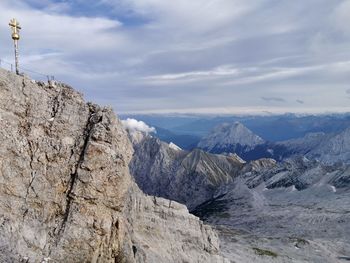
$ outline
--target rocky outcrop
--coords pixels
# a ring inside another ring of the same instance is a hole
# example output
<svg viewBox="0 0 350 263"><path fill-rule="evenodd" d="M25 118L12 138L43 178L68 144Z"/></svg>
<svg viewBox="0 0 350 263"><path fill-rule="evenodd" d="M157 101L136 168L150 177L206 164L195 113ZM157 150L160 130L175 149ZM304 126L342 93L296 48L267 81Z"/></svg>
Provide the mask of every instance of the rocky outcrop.
<svg viewBox="0 0 350 263"><path fill-rule="evenodd" d="M215 232L208 226L203 224L197 217L190 214L185 206L173 201L157 197L147 198L139 191L132 190L132 194L129 195L128 206L125 215L129 222L129 231L131 235L127 249L131 246L135 262L147 262L151 263L156 262L179 262L194 262L199 263L203 262L228 263L229 261L219 256L219 241Z"/></svg>
<svg viewBox="0 0 350 263"><path fill-rule="evenodd" d="M223 262L223 258L219 256L218 236L207 226L203 225L199 219L189 214L185 207L174 202L146 196L137 188L129 173L128 164L132 155L132 147L123 128L111 109L85 103L81 95L67 85L36 83L25 77L15 75L0 69L0 119L1 123L0 136L1 143L0 152L0 262L173 262Z"/></svg>
<svg viewBox="0 0 350 263"><path fill-rule="evenodd" d="M210 154L199 149L196 149L189 152L173 148L168 144L161 141L157 138L145 135L143 139L134 145L135 152L130 165L130 170L140 188L147 194L168 198L184 204L191 210L200 204L214 197L215 193L219 186L231 182L245 163L239 157L234 155L230 156Z"/></svg>

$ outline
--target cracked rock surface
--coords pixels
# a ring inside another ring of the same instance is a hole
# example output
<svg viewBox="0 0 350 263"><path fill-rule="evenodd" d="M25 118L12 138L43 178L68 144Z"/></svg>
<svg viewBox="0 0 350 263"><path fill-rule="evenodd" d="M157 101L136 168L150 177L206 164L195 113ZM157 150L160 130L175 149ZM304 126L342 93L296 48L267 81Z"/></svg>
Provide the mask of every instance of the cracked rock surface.
<svg viewBox="0 0 350 263"><path fill-rule="evenodd" d="M0 70L0 211L0 262L169 262L226 262L220 255L217 235L211 228L205 225L196 217L189 214L185 206L163 199L146 196L138 188L131 178L127 167L132 155L132 147L123 128L111 109L85 103L81 94L64 84L48 84L32 82L29 78L15 75L4 70Z"/></svg>

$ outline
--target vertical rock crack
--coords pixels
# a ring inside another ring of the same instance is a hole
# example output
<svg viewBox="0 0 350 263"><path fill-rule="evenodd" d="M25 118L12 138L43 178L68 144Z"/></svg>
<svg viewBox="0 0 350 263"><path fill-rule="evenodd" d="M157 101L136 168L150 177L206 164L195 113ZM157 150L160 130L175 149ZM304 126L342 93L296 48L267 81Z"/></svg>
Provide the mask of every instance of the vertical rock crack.
<svg viewBox="0 0 350 263"><path fill-rule="evenodd" d="M78 178L78 173L79 169L84 161L84 160L94 126L98 123L102 121L102 115L99 115L95 110L90 108L90 112L86 126L84 130L84 142L79 155L79 158L74 169L73 173L71 173L69 186L66 195L66 207L62 222L57 233L58 237L62 235L65 229L67 220L68 220L71 208L72 203L74 199L74 189L76 182ZM60 239L58 238L57 242Z"/></svg>

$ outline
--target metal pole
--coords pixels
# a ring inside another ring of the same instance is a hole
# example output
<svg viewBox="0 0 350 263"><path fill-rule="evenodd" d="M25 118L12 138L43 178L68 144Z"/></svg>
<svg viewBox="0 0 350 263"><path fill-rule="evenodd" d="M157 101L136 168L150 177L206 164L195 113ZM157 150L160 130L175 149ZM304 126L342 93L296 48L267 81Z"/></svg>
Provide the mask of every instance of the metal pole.
<svg viewBox="0 0 350 263"><path fill-rule="evenodd" d="M15 56L15 64L16 74L19 75L19 56L18 45L18 41L20 38L19 32L21 28L17 20L15 18L10 21L9 26L11 27L12 31L12 39L14 40Z"/></svg>
<svg viewBox="0 0 350 263"><path fill-rule="evenodd" d="M16 74L19 75L19 53L18 44L18 40L14 40L15 56L15 62Z"/></svg>

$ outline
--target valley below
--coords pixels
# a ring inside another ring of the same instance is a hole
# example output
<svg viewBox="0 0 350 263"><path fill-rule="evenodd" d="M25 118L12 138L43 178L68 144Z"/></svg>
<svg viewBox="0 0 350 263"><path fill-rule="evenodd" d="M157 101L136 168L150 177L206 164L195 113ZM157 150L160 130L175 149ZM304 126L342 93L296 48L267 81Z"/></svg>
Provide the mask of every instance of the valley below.
<svg viewBox="0 0 350 263"><path fill-rule="evenodd" d="M345 262L350 260L350 232L349 228L350 216L350 191L340 191L335 193L330 187L321 187L317 189L310 189L299 192L291 187L284 189L274 189L266 190L260 186L250 192L235 189L229 194L199 208L195 211L203 220L216 228L219 234L223 254L235 262Z"/></svg>

